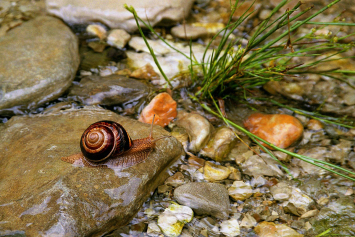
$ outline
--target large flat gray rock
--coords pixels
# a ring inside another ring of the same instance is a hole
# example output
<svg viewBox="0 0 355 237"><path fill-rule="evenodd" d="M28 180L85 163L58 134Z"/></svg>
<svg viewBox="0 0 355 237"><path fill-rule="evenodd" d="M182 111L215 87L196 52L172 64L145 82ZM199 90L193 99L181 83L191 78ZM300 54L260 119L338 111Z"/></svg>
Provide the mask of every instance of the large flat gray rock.
<svg viewBox="0 0 355 237"><path fill-rule="evenodd" d="M146 160L139 164L119 171L106 168L90 168L77 166L64 162L59 158L80 152L79 141L82 133L90 124L103 119L116 121L124 126L133 139L148 137L150 126L103 109L90 107L78 110L66 110L52 114L31 116L14 116L7 123L0 127L0 201L0 235L19 233L28 236L85 236L89 235L100 236L128 223L155 189L168 177L167 169L181 154L182 148L179 142L173 137L162 139L157 142L157 147ZM159 126L154 126L153 137L157 137L170 134Z"/></svg>

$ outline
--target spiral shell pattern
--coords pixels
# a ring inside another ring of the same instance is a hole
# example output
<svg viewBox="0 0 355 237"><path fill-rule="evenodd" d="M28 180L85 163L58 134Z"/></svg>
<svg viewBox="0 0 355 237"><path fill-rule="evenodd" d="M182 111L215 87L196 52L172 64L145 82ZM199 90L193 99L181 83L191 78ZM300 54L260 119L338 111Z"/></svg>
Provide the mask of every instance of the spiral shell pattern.
<svg viewBox="0 0 355 237"><path fill-rule="evenodd" d="M117 156L129 150L132 145L132 141L128 134L125 130L122 125L112 121L99 121L89 126L84 132L81 138L80 144L81 150L84 156L90 161L95 162L99 162L104 160L108 158Z"/></svg>

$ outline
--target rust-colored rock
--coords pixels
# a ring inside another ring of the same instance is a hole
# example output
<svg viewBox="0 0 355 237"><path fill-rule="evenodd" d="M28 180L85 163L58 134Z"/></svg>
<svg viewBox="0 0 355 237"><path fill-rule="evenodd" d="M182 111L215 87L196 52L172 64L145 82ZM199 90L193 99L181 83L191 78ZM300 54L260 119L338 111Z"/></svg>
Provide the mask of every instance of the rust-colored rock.
<svg viewBox="0 0 355 237"><path fill-rule="evenodd" d="M301 137L303 133L303 126L298 119L292 116L284 114L268 114L256 113L251 115L244 121L244 125L250 132L271 143L281 148L287 148ZM270 148L269 146L266 147Z"/></svg>
<svg viewBox="0 0 355 237"><path fill-rule="evenodd" d="M303 237L304 235L298 233L298 232L284 224L276 224L272 222L268 222L264 221L265 222L262 222L254 228L254 231L261 237L279 236L288 237Z"/></svg>
<svg viewBox="0 0 355 237"><path fill-rule="evenodd" d="M161 93L154 97L152 101L144 108L140 116L139 121L150 124L152 121L154 113L155 117L154 124L159 125L163 127L169 124L170 121L174 119L177 115L177 103L172 98L169 94L164 92L165 93Z"/></svg>

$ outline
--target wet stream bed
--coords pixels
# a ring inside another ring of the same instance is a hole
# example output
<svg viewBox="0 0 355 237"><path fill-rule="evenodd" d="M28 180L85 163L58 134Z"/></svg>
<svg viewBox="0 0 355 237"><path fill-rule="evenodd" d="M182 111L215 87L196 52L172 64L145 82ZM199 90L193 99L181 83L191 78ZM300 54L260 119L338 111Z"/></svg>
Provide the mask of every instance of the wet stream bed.
<svg viewBox="0 0 355 237"><path fill-rule="evenodd" d="M60 0L14 1L2 0L0 4L0 168L0 236L235 236L315 236L328 230L333 235L355 235L354 182L279 151L271 151L290 170L291 178L280 165L240 131L226 127L222 120L208 112L188 95L197 91L202 85L192 81L188 69L190 61L160 41L150 32L144 30L157 57L174 88L168 89L128 11L107 3L74 1L71 6ZM270 102L252 98L269 98L287 106L354 121L355 113L355 78L350 72L345 80L338 80L319 74L301 74L285 77L280 81L273 81L245 91L236 89L226 90L227 99L220 98L228 120L251 131L255 125L252 116L257 116L257 123L266 120L257 130L267 140L278 135L279 145L292 152L337 165L351 171L355 171L355 129L326 124ZM147 13L156 32L182 52L189 54L189 34L196 59L201 59L205 48L212 36L226 25L230 12L229 1L201 1L182 1L168 6L155 1L140 4L137 9L150 9ZM152 152L145 150L133 158L137 160L146 153L148 158L138 162L127 168L87 168L82 157L71 165L60 159L80 152L79 142L82 134L89 125L99 120L111 120L121 124L133 140L154 137L155 148ZM254 29L280 1L260 1L251 6L252 14L232 35L231 39L240 38L240 47L245 47ZM351 23L355 22L355 9L350 1L343 0L311 21L332 21L339 18ZM169 101L169 105L158 104L155 109L170 116L166 121L157 114L156 119L160 125L151 126L142 115L149 103L161 94ZM316 68L325 71L335 68L355 70L354 49L350 47L342 54L343 58ZM318 27L317 34L341 37L354 32L354 27ZM266 132L285 123L297 130ZM291 36L306 34L316 26L306 25ZM332 1L311 1L316 11ZM307 59L299 57L292 59L292 64L302 63ZM247 0L240 9L248 10L251 2ZM311 5L310 1L305 1L302 10ZM295 5L296 1L291 1L283 9ZM237 10L233 19L238 19L241 13ZM211 47L218 46L219 35ZM204 100L208 106L213 107L212 101ZM350 42L355 39L351 36L344 40Z"/></svg>

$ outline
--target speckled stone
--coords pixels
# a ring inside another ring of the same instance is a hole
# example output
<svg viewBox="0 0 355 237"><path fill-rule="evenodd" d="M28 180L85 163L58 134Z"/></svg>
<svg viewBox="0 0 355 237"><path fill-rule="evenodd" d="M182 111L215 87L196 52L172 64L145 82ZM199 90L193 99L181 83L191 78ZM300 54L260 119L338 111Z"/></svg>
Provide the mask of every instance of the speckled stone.
<svg viewBox="0 0 355 237"><path fill-rule="evenodd" d="M221 219L226 219L229 214L229 207L230 203L229 199L228 192L224 185L215 183L203 183L192 182L183 185L175 189L174 193L174 197L180 204L191 207L197 215L201 215L205 214L214 216Z"/></svg>

